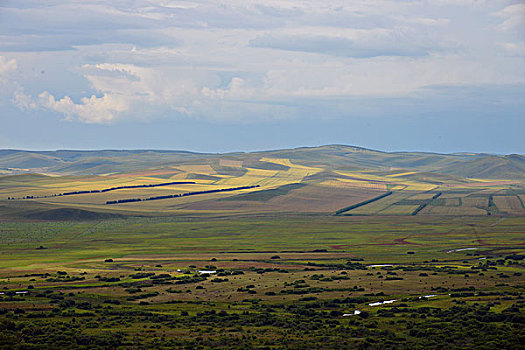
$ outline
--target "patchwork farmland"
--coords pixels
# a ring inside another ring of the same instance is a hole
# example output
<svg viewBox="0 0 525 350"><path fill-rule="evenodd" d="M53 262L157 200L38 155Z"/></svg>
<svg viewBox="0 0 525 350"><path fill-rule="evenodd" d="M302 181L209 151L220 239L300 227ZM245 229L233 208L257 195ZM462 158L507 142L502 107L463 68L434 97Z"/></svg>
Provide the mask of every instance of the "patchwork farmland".
<svg viewBox="0 0 525 350"><path fill-rule="evenodd" d="M259 213L288 213L335 214L346 208L344 215L378 215L382 216L413 215L523 215L525 210L521 196L525 195L521 180L466 178L430 172L427 165L420 171L405 171L391 166L389 171L370 165L370 157L386 157L373 151L328 146L324 148L236 155L187 155L171 164L164 160L157 165L127 172L128 163L123 166L116 166L114 173L71 174L72 165L59 171L54 169L36 174L30 173L0 177L0 197L12 203L11 207L32 208L36 211L64 207L122 215L249 215ZM350 164L345 156L366 157L363 165L356 161ZM388 192L392 195L367 203L372 199ZM155 201L143 201L149 198L163 198ZM320 157L316 153L329 153ZM107 203L117 204L108 208ZM199 194L186 196L189 192Z"/></svg>

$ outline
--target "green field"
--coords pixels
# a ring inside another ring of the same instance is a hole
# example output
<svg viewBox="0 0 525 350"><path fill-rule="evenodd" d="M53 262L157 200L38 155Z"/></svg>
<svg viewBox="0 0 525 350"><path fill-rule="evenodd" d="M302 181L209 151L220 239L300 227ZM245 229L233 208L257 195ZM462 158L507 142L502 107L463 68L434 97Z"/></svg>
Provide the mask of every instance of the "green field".
<svg viewBox="0 0 525 350"><path fill-rule="evenodd" d="M220 219L151 217L69 222L3 222L0 233L0 307L1 347L6 348L55 348L59 346L82 348L266 348L309 348L313 343L322 348L412 348L416 347L487 348L497 343L507 348L519 348L523 339L523 230L525 219L516 217L405 217L297 216L240 217ZM372 307L370 303L396 299L393 303ZM199 270L214 270L211 275L200 275ZM476 330L476 325L486 330L483 334Z"/></svg>

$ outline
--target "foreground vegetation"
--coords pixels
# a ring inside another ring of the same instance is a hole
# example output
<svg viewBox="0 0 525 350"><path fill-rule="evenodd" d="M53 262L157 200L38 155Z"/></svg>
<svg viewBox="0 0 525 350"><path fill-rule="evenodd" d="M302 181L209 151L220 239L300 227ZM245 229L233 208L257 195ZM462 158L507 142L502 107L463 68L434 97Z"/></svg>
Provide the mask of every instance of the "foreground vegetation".
<svg viewBox="0 0 525 350"><path fill-rule="evenodd" d="M247 216L230 219L176 218L135 218L72 222L15 221L0 223L0 349L41 349L72 348L85 349L258 348L326 349L369 348L520 349L525 340L523 284L524 252L523 237L524 217L451 217Z"/></svg>

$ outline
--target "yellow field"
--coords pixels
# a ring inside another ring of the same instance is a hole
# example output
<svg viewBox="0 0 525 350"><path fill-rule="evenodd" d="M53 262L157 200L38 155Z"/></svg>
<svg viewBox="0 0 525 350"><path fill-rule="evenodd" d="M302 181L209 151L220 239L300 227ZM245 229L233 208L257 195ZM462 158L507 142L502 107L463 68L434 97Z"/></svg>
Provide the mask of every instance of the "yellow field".
<svg viewBox="0 0 525 350"><path fill-rule="evenodd" d="M407 175L411 175L417 173L414 171L410 171L412 172L406 172L400 173L389 175L386 176L388 177L398 177Z"/></svg>
<svg viewBox="0 0 525 350"><path fill-rule="evenodd" d="M387 186L384 184L370 183L366 182L364 183L360 181L354 181L346 179L340 179L336 180L330 180L324 181L319 184L330 187L345 188L365 188L381 190L386 190Z"/></svg>

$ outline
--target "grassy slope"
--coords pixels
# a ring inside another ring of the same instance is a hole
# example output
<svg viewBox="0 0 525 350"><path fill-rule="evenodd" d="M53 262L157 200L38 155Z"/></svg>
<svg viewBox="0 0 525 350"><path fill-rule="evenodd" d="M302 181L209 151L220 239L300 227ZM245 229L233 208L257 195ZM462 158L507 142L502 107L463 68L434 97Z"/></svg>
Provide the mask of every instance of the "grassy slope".
<svg viewBox="0 0 525 350"><path fill-rule="evenodd" d="M478 175L481 168L486 169L485 174L491 178L523 178L523 156L518 155L502 156L478 154L444 154L413 152L396 152L392 153L376 151L357 147L340 145L308 147L294 149L247 153L204 154L176 151L156 151L152 150L136 151L61 151L52 152L8 151L0 151L0 167L7 168L44 169L49 172L76 174L103 174L109 172L127 172L147 168L162 167L169 164L198 162L217 165L220 159L243 163L247 167L262 169L284 171L283 167L277 167L271 162L260 162L262 157L288 159L298 164L316 167L345 169L350 171L369 169L379 170L389 167L422 171L442 171L450 174L471 177Z"/></svg>
<svg viewBox="0 0 525 350"><path fill-rule="evenodd" d="M515 197L525 193L524 183L517 181L470 180L454 176L423 172L398 170L390 171L355 171L333 169L327 166L300 164L289 159L264 156L258 159L242 163L233 159L205 160L195 160L157 169L147 169L126 174L101 175L51 176L27 174L0 177L0 196L18 198L14 201L7 201L0 211L11 215L19 209L20 216L25 217L24 206L20 202L50 205L54 208L72 208L97 212L115 212L127 215L224 215L255 214L259 212L292 213L334 213L338 210L369 199L391 190L394 194L388 198L353 209L351 215L410 215L422 200L408 200L409 197L442 194L442 198L449 198L459 204L459 198L466 198L465 202L451 209L439 201L431 202L419 215L484 215L488 212L509 215L522 215L522 210L505 210L503 201L498 200L493 204L502 206L501 210L488 210L488 197L512 193ZM182 197L146 203L142 202L121 204L108 208L105 201L167 195L253 185L261 187L238 192L209 194L192 197ZM65 196L54 196L61 193L76 191L99 190L110 187L151 184L186 180L193 179L196 184L182 184L148 188L124 189L110 192ZM26 196L39 197L34 199L20 199ZM256 168L251 168L246 164L255 164ZM225 200L232 204L218 204Z"/></svg>
<svg viewBox="0 0 525 350"><path fill-rule="evenodd" d="M449 174L459 175L465 177L488 178L496 179L500 178L513 179L523 179L525 172L525 157L521 155L509 155L501 157L488 156L459 164L451 165L440 169L439 171Z"/></svg>

